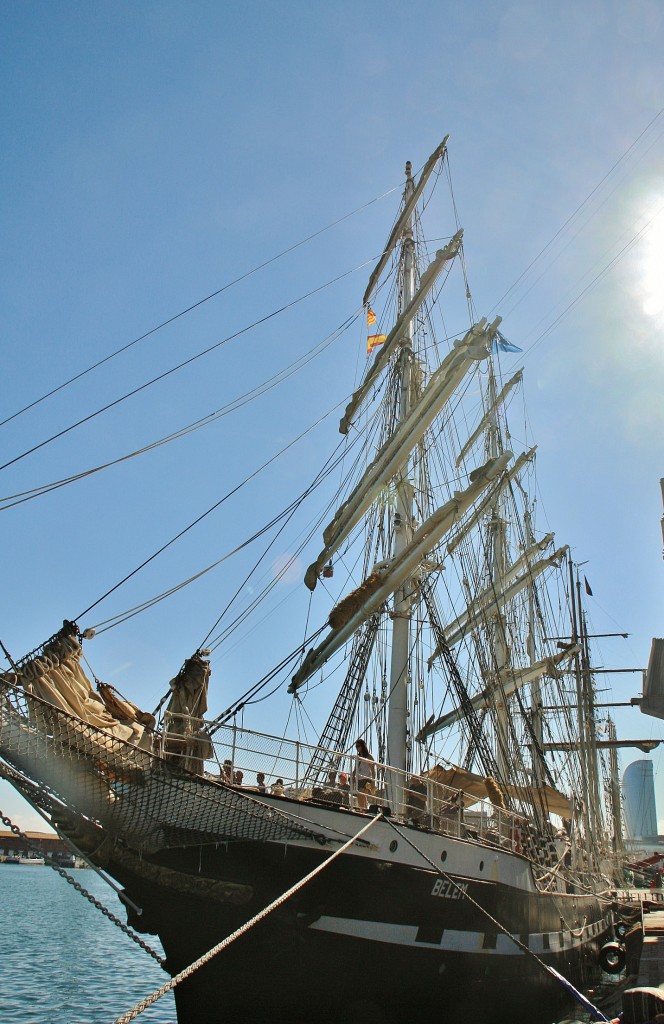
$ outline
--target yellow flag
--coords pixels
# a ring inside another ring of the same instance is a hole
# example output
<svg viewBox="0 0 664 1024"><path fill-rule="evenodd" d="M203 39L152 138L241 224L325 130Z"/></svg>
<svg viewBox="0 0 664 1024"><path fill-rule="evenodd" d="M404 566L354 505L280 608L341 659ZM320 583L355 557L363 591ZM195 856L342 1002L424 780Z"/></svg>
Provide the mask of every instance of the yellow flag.
<svg viewBox="0 0 664 1024"><path fill-rule="evenodd" d="M373 349L383 344L386 340L387 336L383 334L376 334L372 335L369 335L367 339L367 354L371 354Z"/></svg>
<svg viewBox="0 0 664 1024"><path fill-rule="evenodd" d="M367 308L367 326L370 327L376 323L376 314L371 308Z"/></svg>

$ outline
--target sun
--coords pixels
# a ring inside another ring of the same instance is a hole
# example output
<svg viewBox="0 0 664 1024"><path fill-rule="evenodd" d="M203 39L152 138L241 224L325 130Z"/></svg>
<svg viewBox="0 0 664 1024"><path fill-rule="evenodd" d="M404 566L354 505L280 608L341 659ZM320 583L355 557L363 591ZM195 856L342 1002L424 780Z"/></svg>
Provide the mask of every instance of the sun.
<svg viewBox="0 0 664 1024"><path fill-rule="evenodd" d="M650 317L658 317L664 310L664 198L660 197L654 213L650 213L650 222L643 236L639 249L639 290L644 314Z"/></svg>

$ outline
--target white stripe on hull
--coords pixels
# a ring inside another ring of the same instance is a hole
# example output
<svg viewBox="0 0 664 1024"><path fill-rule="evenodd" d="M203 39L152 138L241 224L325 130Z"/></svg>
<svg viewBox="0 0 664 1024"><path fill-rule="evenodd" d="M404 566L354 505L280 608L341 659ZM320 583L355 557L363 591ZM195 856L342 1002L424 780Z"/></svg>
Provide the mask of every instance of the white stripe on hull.
<svg viewBox="0 0 664 1024"><path fill-rule="evenodd" d="M508 935L498 934L495 946L485 947L485 932L474 932L452 929L444 929L440 941L434 942L417 938L419 929L415 926L326 916L322 916L308 927L312 930L327 932L352 938L418 948L428 947L452 952L490 955L524 955ZM603 919L572 934L568 931L556 932L528 935L528 948L539 955L567 950L578 949L611 926L609 919Z"/></svg>

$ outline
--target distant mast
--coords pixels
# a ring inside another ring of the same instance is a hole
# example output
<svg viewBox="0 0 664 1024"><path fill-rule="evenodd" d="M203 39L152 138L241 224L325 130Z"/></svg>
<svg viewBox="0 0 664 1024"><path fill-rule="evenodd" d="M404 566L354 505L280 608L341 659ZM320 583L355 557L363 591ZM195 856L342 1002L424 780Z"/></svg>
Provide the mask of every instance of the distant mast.
<svg viewBox="0 0 664 1024"><path fill-rule="evenodd" d="M387 761L393 767L405 771L407 764L408 697L412 583L409 577L394 594L387 732ZM412 494L408 478L408 461L399 476L396 488L396 507L394 521L394 558L407 546L412 534ZM411 320L404 325L399 358L399 398L398 421L404 420L410 409L412 353ZM403 278L399 313L408 307L414 293L415 261L412 212L404 225L402 239L402 268ZM406 179L404 202L406 207L415 190L410 160L405 167Z"/></svg>

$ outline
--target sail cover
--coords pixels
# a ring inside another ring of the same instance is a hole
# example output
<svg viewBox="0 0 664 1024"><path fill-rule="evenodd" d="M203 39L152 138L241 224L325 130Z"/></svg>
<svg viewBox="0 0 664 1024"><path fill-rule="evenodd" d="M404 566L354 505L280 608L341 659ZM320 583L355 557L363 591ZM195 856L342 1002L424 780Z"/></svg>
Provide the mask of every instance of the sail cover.
<svg viewBox="0 0 664 1024"><path fill-rule="evenodd" d="M150 732L146 733L146 726L152 718L127 702L123 702L123 715L122 720L111 712L106 704L94 691L80 663L82 652L74 624L65 622L62 629L44 646L42 653L24 662L20 667L20 683L26 691L33 694L42 700L123 741L147 748L151 745Z"/></svg>
<svg viewBox="0 0 664 1024"><path fill-rule="evenodd" d="M455 765L445 768L440 765L436 765L424 775L435 782L463 793L463 805L468 807L479 800L490 798L496 782ZM514 799L530 805L543 805L548 812L566 818L570 817L570 798L553 787L546 785L533 788L501 784L500 789Z"/></svg>

